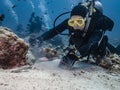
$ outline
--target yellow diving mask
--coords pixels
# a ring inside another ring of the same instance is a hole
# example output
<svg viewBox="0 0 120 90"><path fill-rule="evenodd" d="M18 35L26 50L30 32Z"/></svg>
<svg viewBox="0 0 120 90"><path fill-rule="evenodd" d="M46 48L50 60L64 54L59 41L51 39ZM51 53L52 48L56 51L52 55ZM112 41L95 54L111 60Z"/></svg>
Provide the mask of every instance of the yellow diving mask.
<svg viewBox="0 0 120 90"><path fill-rule="evenodd" d="M73 27L80 26L78 27L83 27L85 25L85 21L84 18L80 17L75 17L77 18L72 18L68 20L68 25Z"/></svg>

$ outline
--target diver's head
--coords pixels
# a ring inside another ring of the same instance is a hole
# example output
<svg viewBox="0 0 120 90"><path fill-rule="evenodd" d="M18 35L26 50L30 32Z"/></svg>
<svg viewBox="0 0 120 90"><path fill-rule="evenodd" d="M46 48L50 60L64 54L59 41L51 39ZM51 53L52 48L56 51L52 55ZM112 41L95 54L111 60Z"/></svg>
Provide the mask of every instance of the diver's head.
<svg viewBox="0 0 120 90"><path fill-rule="evenodd" d="M85 25L85 19L87 12L87 8L85 6L81 5L78 5L74 7L71 12L70 19L68 21L68 25L72 27L76 30L83 30L83 29Z"/></svg>
<svg viewBox="0 0 120 90"><path fill-rule="evenodd" d="M88 11L86 7L82 5L78 5L76 6L72 9L70 17L71 16L75 15L73 16L77 15L78 17L78 15L83 17L84 19L86 17L87 11Z"/></svg>

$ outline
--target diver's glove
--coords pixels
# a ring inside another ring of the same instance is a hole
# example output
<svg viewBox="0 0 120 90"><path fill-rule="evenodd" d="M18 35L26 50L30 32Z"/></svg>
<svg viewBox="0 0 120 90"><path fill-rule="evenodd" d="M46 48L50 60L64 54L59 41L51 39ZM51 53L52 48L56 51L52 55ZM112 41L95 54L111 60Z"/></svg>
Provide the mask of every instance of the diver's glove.
<svg viewBox="0 0 120 90"><path fill-rule="evenodd" d="M41 37L38 38L30 37L29 40L30 47L31 45L32 47L35 46L40 47L43 41Z"/></svg>

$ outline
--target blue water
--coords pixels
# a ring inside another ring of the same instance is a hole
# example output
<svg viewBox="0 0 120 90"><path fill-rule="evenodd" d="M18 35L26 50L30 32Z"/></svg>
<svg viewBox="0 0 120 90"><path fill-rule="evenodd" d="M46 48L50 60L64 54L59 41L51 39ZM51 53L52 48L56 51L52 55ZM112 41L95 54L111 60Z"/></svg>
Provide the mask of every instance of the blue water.
<svg viewBox="0 0 120 90"><path fill-rule="evenodd" d="M112 32L109 33L110 38L119 38L120 40L120 28L119 30L120 26L120 0L101 0L104 7L104 11L105 15L109 16L114 22L115 24Z"/></svg>
<svg viewBox="0 0 120 90"><path fill-rule="evenodd" d="M66 11L70 11L73 6L75 6L79 2L82 0L0 0L0 14L5 14L5 18L3 22L2 21L2 26L5 26L10 28L14 31L17 32L16 29L16 27L20 24L24 30L23 31L25 30L29 21L30 16L32 12L35 12L35 15L38 16L42 17L45 24L45 25L48 29L53 27L53 22L56 17L60 14ZM120 41L120 23L120 0L101 0L102 3L104 7L104 14L111 18L114 22L115 24L113 29L112 32L107 32L108 35L110 40L115 40ZM61 22L64 19L68 17L69 17L69 15L65 15L57 21L57 24ZM14 4L16 6L13 8Z"/></svg>

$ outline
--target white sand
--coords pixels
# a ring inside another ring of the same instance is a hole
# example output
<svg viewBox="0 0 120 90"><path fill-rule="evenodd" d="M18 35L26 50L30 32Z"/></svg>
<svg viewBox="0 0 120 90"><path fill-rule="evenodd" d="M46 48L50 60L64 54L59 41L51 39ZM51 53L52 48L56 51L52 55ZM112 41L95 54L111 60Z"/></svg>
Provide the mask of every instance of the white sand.
<svg viewBox="0 0 120 90"><path fill-rule="evenodd" d="M83 64L83 63L78 66L79 65L74 66L77 67L77 68L73 70L64 70L59 68L58 65L58 60L54 60L56 61L42 62L43 63L38 62L34 65L32 69L21 69L21 72L17 71L20 69L6 70L1 70L0 73L0 90L120 90L120 74L111 74L107 73L107 71L97 66L92 65L88 64ZM14 72L11 72L12 71Z"/></svg>

